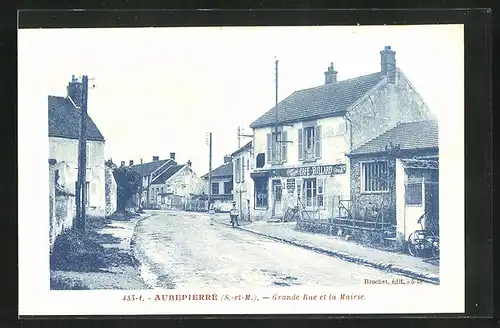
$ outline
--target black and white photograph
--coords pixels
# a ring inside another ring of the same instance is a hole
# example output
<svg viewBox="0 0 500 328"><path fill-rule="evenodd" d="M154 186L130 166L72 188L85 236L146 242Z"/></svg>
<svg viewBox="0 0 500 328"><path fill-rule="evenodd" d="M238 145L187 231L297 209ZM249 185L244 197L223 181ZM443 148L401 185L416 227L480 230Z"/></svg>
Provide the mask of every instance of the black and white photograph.
<svg viewBox="0 0 500 328"><path fill-rule="evenodd" d="M402 25L390 26L200 27L22 29L18 35L20 173L19 237L20 311L26 314L116 314L294 313L299 307L303 313L384 313L463 312L464 302L464 180L464 121L464 41L462 25Z"/></svg>

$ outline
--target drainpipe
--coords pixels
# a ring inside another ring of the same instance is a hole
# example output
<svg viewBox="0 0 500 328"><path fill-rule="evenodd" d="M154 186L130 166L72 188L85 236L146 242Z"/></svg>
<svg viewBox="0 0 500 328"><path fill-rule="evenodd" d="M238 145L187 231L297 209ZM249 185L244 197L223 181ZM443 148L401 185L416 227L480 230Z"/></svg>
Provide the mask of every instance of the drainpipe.
<svg viewBox="0 0 500 328"><path fill-rule="evenodd" d="M349 145L350 149L348 150L352 150L353 146L352 133L352 122L346 114L345 118L347 122L348 121L350 123L349 126ZM346 126L347 128L347 123Z"/></svg>

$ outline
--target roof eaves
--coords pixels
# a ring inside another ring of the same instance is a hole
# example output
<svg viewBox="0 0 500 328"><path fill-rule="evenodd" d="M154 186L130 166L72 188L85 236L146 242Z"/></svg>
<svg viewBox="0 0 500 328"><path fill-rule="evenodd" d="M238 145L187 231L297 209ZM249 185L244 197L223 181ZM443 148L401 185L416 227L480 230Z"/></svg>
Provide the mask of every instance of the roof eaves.
<svg viewBox="0 0 500 328"><path fill-rule="evenodd" d="M381 156L386 154L387 153L384 149L384 151L367 151L355 152L355 151L348 153L346 153L346 156L351 158L370 155L371 156ZM404 148L400 150L403 153L410 153L418 151L439 151L439 147L422 147L418 148Z"/></svg>
<svg viewBox="0 0 500 328"><path fill-rule="evenodd" d="M342 116L346 115L347 111L348 110L342 110L344 111L339 111L331 113L315 115L299 119L287 120L278 122L278 126L283 125L291 124L295 123L306 122L318 119L334 117ZM250 125L251 128L255 129L260 128L271 127L276 125L276 123L266 123L264 124L259 124L253 125L255 126Z"/></svg>

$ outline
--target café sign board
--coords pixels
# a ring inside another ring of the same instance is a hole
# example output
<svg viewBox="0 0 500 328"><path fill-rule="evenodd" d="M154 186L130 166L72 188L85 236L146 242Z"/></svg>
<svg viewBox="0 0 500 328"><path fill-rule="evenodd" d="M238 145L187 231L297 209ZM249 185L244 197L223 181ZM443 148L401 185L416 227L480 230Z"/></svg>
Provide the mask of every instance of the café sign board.
<svg viewBox="0 0 500 328"><path fill-rule="evenodd" d="M281 169L276 169L271 172L271 176L290 177L316 176L327 176L341 174L346 174L346 164L337 164L335 165L306 166L304 167Z"/></svg>

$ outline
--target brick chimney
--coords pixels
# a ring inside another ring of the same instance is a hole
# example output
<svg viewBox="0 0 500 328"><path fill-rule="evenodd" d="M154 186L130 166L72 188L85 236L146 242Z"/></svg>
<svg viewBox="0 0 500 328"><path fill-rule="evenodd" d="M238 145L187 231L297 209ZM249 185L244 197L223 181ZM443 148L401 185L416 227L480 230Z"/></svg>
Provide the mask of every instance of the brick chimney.
<svg viewBox="0 0 500 328"><path fill-rule="evenodd" d="M336 83L337 81L337 71L334 70L333 63L331 63L330 68L329 66L326 72L324 72L325 76L325 84Z"/></svg>
<svg viewBox="0 0 500 328"><path fill-rule="evenodd" d="M125 166L125 161L121 161L121 162L120 166L123 167Z"/></svg>
<svg viewBox="0 0 500 328"><path fill-rule="evenodd" d="M152 160L154 161L158 161L159 160L159 156L153 156Z"/></svg>
<svg viewBox="0 0 500 328"><path fill-rule="evenodd" d="M389 83L395 84L396 70L396 61L395 56L396 52L392 50L391 51L391 46L385 46L384 50L380 51L381 59L381 72L385 74L387 76Z"/></svg>
<svg viewBox="0 0 500 328"><path fill-rule="evenodd" d="M189 160L188 159L187 164L190 168L192 166L192 162Z"/></svg>
<svg viewBox="0 0 500 328"><path fill-rule="evenodd" d="M129 160L129 166L135 165L134 164L134 160Z"/></svg>
<svg viewBox="0 0 500 328"><path fill-rule="evenodd" d="M76 106L80 107L82 106L83 96L83 85L81 80L74 75L72 75L72 80L68 83L67 90L67 96L74 102Z"/></svg>
<svg viewBox="0 0 500 328"><path fill-rule="evenodd" d="M175 162L175 152L171 152L170 155L170 159L174 160Z"/></svg>
<svg viewBox="0 0 500 328"><path fill-rule="evenodd" d="M224 164L231 162L232 162L232 158L231 155L227 155L225 156L224 157Z"/></svg>

